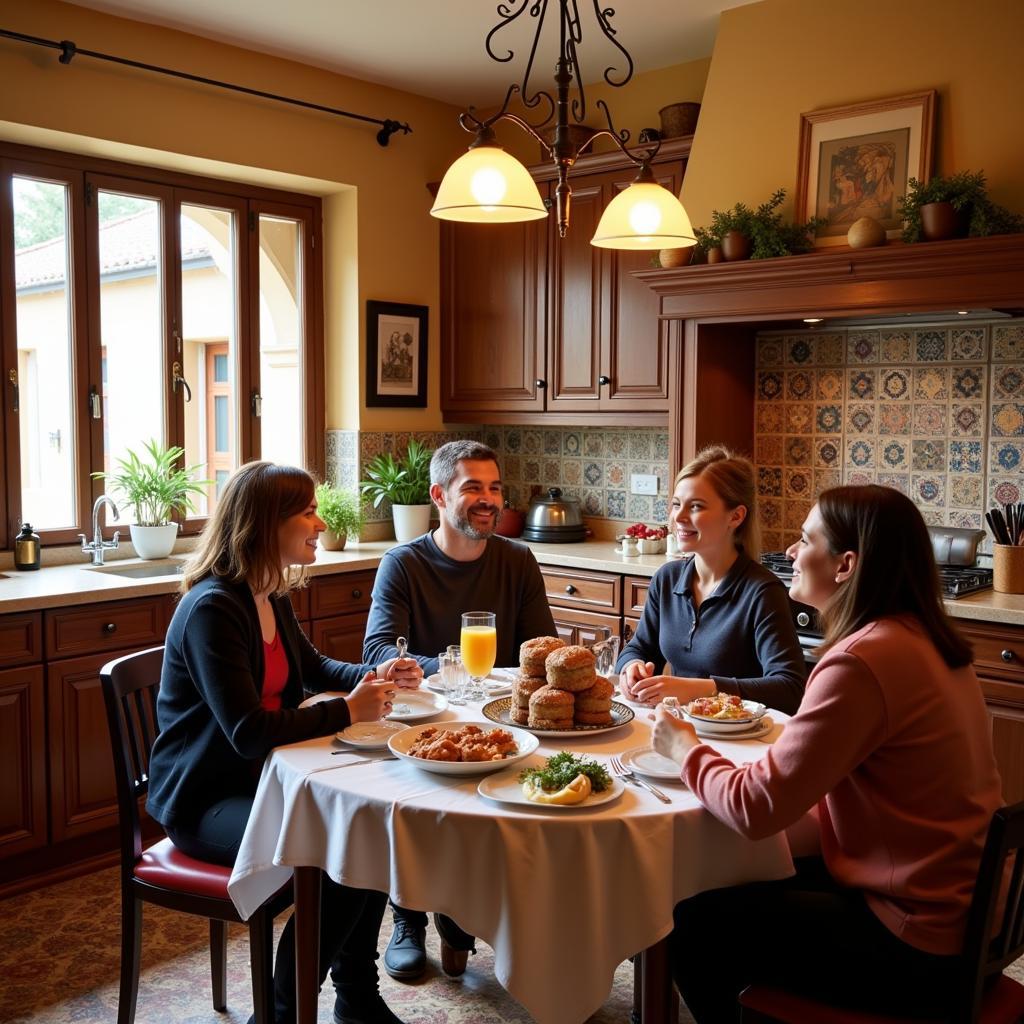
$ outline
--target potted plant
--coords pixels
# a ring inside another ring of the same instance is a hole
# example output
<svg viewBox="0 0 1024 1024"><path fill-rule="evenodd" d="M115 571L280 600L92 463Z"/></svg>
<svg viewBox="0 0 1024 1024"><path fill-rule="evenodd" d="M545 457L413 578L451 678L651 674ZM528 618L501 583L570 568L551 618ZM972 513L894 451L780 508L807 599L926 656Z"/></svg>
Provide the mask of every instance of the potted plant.
<svg viewBox="0 0 1024 1024"><path fill-rule="evenodd" d="M318 514L328 528L320 535L320 544L326 550L343 550L349 535L357 539L364 520L359 497L355 494L338 489L327 483L321 483L316 486L315 495Z"/></svg>
<svg viewBox="0 0 1024 1024"><path fill-rule="evenodd" d="M376 509L385 498L391 502L396 539L402 544L428 531L431 510L429 468L432 451L418 441L410 440L403 458L397 459L389 452L379 453L366 466L366 478L360 482L360 489Z"/></svg>
<svg viewBox="0 0 1024 1024"><path fill-rule="evenodd" d="M984 173L964 171L948 177L935 176L926 185L914 178L909 178L907 194L899 198L898 209L904 223L903 240L910 243L968 236L977 237L1021 232L1024 228L1024 219L992 201L988 196Z"/></svg>
<svg viewBox="0 0 1024 1024"><path fill-rule="evenodd" d="M166 557L172 552L179 525L170 517L194 510L193 495L203 495L211 481L194 479L198 466L184 468L178 465L185 451L179 446L164 447L152 439L142 445L149 458L142 458L129 448L125 457L116 461L117 471L92 473L93 478L108 480L113 493L121 496L124 502L131 506L134 521L130 526L131 540L138 556L147 559Z"/></svg>

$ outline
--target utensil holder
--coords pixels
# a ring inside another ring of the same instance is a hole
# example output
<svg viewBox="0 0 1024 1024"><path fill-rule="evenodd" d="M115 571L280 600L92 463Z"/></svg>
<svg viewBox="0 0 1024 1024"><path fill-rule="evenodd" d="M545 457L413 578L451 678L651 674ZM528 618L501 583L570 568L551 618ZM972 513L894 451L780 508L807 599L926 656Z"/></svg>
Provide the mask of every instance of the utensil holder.
<svg viewBox="0 0 1024 1024"><path fill-rule="evenodd" d="M995 591L1010 594L1024 594L1024 545L1005 545L995 544L993 551L993 568L994 572L993 585Z"/></svg>

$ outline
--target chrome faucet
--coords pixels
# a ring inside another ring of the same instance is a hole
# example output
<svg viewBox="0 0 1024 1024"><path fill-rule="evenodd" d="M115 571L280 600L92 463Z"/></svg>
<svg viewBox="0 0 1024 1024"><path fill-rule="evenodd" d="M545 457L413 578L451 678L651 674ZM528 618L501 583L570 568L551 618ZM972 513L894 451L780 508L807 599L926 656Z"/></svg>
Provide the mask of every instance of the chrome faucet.
<svg viewBox="0 0 1024 1024"><path fill-rule="evenodd" d="M109 505L115 517L119 514L117 507L113 500L105 495L101 495L94 503L92 515L93 539L91 544L87 543L85 534L79 534L82 544L81 551L91 555L91 565L100 566L104 564L104 551L108 549L117 549L119 545L119 531L115 531L112 541L107 542L103 540L98 521L99 511L103 504Z"/></svg>

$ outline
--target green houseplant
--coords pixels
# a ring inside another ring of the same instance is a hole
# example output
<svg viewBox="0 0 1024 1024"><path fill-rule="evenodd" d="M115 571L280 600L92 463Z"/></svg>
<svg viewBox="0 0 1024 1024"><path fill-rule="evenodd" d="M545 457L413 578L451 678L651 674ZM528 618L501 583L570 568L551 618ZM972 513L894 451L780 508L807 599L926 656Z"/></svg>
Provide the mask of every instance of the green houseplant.
<svg viewBox="0 0 1024 1024"><path fill-rule="evenodd" d="M1024 218L993 202L988 195L984 173L965 171L948 177L934 176L926 185L915 178L909 178L907 194L898 200L898 210L904 222L903 240L909 243L965 236L980 237L1024 231Z"/></svg>
<svg viewBox="0 0 1024 1024"><path fill-rule="evenodd" d="M325 522L327 529L320 537L321 546L328 550L343 550L349 536L357 538L363 525L364 519L359 497L355 494L338 489L327 483L321 483L316 486L315 495L318 516Z"/></svg>
<svg viewBox="0 0 1024 1024"><path fill-rule="evenodd" d="M763 259L807 252L813 248L815 230L826 222L822 218L813 218L803 224L786 224L778 210L786 198L786 189L777 189L766 202L753 209L741 202L726 211L713 210L711 224L706 228L697 228L697 253L706 256L712 249L721 248L726 260Z"/></svg>
<svg viewBox="0 0 1024 1024"><path fill-rule="evenodd" d="M92 473L93 478L109 481L111 491L131 507L134 521L130 526L132 542L138 555L143 558L161 558L171 554L179 525L172 521L172 516L195 510L193 496L204 495L211 481L196 479L195 474L201 466L181 467L178 462L184 455L184 449L177 446L165 447L152 439L142 445L146 458L129 448L124 458L116 460L116 471Z"/></svg>
<svg viewBox="0 0 1024 1024"><path fill-rule="evenodd" d="M416 440L410 440L405 454L397 460L391 452L383 452L374 457L365 468L366 478L360 482L360 489L365 497L372 500L373 507L377 508L386 499L391 502L396 538L401 544L428 531L431 507L429 468L432 450Z"/></svg>

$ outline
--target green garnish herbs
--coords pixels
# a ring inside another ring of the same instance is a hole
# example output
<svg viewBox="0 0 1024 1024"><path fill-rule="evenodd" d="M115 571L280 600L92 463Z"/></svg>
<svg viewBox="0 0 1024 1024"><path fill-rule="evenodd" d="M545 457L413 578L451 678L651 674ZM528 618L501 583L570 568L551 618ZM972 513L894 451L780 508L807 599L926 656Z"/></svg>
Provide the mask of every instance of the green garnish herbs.
<svg viewBox="0 0 1024 1024"><path fill-rule="evenodd" d="M592 758L562 751L548 758L545 766L525 769L520 773L520 783L531 779L546 792L556 792L566 786L580 774L586 775L590 780L593 792L601 792L609 787L611 780L605 768Z"/></svg>

